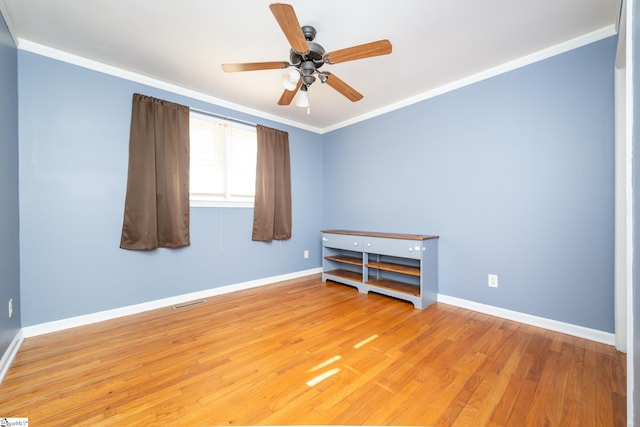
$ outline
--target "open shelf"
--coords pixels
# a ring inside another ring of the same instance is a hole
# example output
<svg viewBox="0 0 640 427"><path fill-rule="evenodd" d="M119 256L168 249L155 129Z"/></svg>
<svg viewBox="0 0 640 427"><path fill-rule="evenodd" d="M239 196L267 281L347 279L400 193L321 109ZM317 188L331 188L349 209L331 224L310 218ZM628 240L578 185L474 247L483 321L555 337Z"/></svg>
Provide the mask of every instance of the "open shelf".
<svg viewBox="0 0 640 427"><path fill-rule="evenodd" d="M372 292L411 302L416 309L422 309L435 302L438 290L437 279L438 261L437 246L438 236L406 234L350 231L346 230L323 230L322 242L323 250L323 266L322 281L329 280L356 287L361 294Z"/></svg>
<svg viewBox="0 0 640 427"><path fill-rule="evenodd" d="M363 262L362 258L344 255L333 255L323 257L327 260L333 261L341 263L359 266L363 266Z"/></svg>
<svg viewBox="0 0 640 427"><path fill-rule="evenodd" d="M370 278L366 283L373 288L378 288L387 289L398 292L413 296L420 296L420 288L419 286L397 281L385 279L380 279Z"/></svg>
<svg viewBox="0 0 640 427"><path fill-rule="evenodd" d="M421 273L420 271L420 267L415 266L411 266L394 263L382 262L373 262L369 261L366 267L375 269L382 270L399 273L420 277Z"/></svg>
<svg viewBox="0 0 640 427"><path fill-rule="evenodd" d="M363 282L363 278L361 273L354 272L340 269L335 269L337 270L326 271L324 274L328 276L332 276L341 278L362 283Z"/></svg>

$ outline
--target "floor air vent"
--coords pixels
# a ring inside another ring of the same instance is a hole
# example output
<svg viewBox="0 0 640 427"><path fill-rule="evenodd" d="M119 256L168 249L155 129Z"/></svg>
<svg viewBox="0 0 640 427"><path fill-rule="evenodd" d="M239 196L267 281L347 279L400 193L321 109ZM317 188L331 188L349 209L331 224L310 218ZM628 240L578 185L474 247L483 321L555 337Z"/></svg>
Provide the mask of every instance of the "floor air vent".
<svg viewBox="0 0 640 427"><path fill-rule="evenodd" d="M186 303L179 305L173 306L173 310L176 310L190 307L208 302L205 300L198 300L200 301L195 301Z"/></svg>

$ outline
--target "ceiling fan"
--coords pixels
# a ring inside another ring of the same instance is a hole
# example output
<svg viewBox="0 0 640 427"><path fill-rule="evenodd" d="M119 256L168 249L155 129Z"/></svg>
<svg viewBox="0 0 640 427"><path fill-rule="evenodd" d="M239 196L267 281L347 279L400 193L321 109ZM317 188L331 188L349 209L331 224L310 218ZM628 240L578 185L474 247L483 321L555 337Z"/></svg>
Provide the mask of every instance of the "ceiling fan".
<svg viewBox="0 0 640 427"><path fill-rule="evenodd" d="M309 107L307 88L318 79L328 85L353 102L359 101L364 96L330 72L318 70L325 64L334 64L392 53L392 44L385 39L346 48L330 52L325 52L324 48L314 41L316 34L315 28L311 26L300 26L298 19L292 6L288 4L274 3L269 6L275 18L291 46L289 62L281 61L229 64L222 64L222 70L226 72L235 72L291 68L282 77L282 82L285 89L278 102L279 105L289 105L295 96L299 92L296 104L301 107Z"/></svg>

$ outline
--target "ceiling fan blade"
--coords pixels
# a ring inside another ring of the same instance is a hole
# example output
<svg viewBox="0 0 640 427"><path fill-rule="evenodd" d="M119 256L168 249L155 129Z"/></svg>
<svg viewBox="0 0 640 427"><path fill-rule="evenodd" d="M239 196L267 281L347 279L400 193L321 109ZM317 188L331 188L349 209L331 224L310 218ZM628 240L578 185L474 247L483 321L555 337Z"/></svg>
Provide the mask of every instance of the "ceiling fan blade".
<svg viewBox="0 0 640 427"><path fill-rule="evenodd" d="M306 54L310 51L309 50L306 39L304 35L294 10L292 6L288 4L274 3L269 6L272 12L288 41L293 50L299 53Z"/></svg>
<svg viewBox="0 0 640 427"><path fill-rule="evenodd" d="M265 62L249 63L227 64L222 64L222 70L226 72L256 71L257 70L280 69L286 68L291 65L287 62L279 62L276 61L272 62Z"/></svg>
<svg viewBox="0 0 640 427"><path fill-rule="evenodd" d="M324 61L331 64L335 64L348 61L389 54L392 52L392 46L389 40L385 39L377 41L351 47L330 52L324 55Z"/></svg>
<svg viewBox="0 0 640 427"><path fill-rule="evenodd" d="M299 80L295 89L291 91L287 90L284 90L284 91L280 98L278 102L278 105L289 105L292 101L302 84L302 80Z"/></svg>
<svg viewBox="0 0 640 427"><path fill-rule="evenodd" d="M361 94L342 80L335 76L335 75L328 72L323 73L327 76L326 83L327 84L347 98L353 102L360 101L364 96Z"/></svg>

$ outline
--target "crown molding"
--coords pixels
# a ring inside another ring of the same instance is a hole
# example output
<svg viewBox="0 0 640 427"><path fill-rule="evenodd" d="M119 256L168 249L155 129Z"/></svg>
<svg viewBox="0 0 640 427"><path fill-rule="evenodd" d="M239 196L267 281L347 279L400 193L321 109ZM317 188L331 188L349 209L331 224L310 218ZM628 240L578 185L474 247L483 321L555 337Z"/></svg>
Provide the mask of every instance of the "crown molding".
<svg viewBox="0 0 640 427"><path fill-rule="evenodd" d="M605 39L616 34L616 28L614 24L539 51L534 53L483 71L467 77L433 89L368 113L323 129L323 133L325 133L403 108L423 101L505 73L549 58L586 45Z"/></svg>
<svg viewBox="0 0 640 427"><path fill-rule="evenodd" d="M110 75L150 86L188 97L221 107L306 130L319 134L323 134L367 120L426 100L517 69L601 40L617 34L614 24L511 61L439 87L384 107L325 128L315 127L221 99L154 78L99 62L33 42L18 37L16 44L19 49ZM2 0L0 0L0 11L4 13Z"/></svg>
<svg viewBox="0 0 640 427"><path fill-rule="evenodd" d="M321 134L322 129L314 127L308 125L231 102L196 91L128 70L110 65L56 49L24 39L18 38L17 46L19 50L29 52L74 65L156 88L225 108L257 117Z"/></svg>

